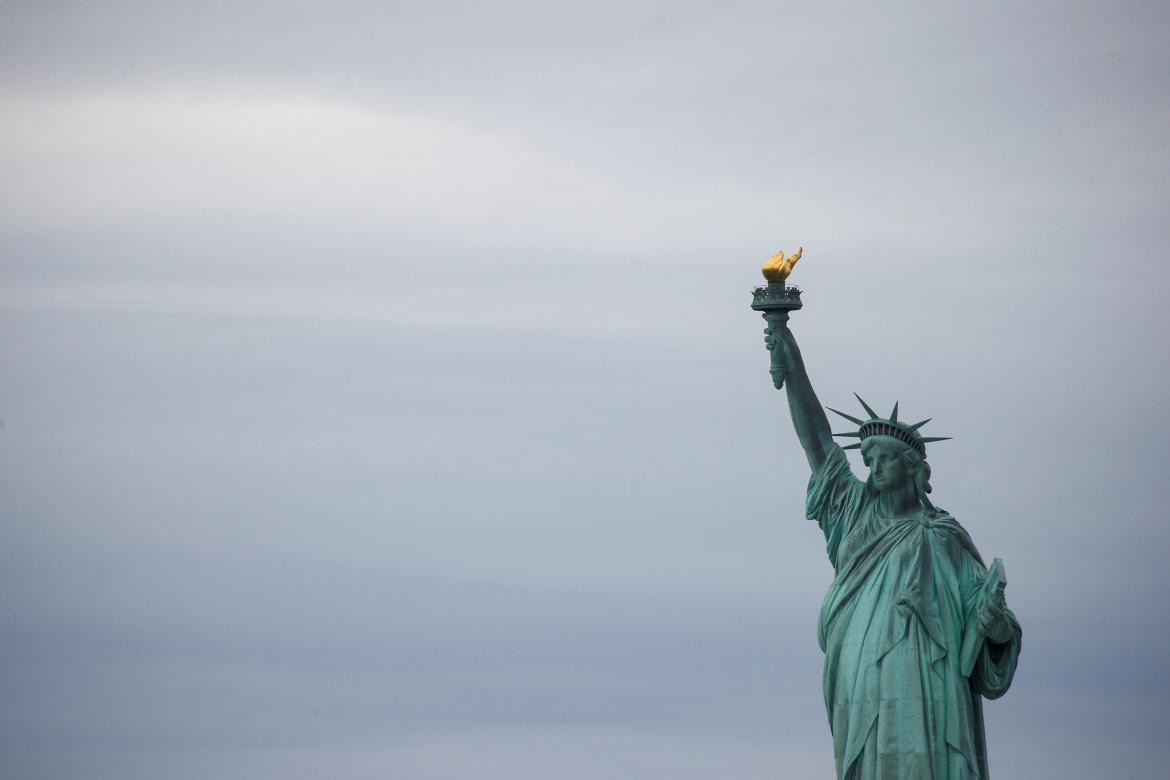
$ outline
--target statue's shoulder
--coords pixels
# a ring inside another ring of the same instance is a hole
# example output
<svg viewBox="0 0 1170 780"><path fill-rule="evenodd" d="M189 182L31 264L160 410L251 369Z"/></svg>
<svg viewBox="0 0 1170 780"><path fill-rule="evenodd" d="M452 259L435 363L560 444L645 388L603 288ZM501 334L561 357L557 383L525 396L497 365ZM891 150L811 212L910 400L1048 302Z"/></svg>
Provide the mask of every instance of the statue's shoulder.
<svg viewBox="0 0 1170 780"><path fill-rule="evenodd" d="M929 525L948 529L966 534L966 531L956 518L946 510L936 507L932 507L924 510L925 519Z"/></svg>
<svg viewBox="0 0 1170 780"><path fill-rule="evenodd" d="M967 550L977 560L982 562L980 555L969 533L959 522L956 518L947 511L935 507L926 511L929 518L928 523L929 527L942 531L944 536L958 543L960 547Z"/></svg>

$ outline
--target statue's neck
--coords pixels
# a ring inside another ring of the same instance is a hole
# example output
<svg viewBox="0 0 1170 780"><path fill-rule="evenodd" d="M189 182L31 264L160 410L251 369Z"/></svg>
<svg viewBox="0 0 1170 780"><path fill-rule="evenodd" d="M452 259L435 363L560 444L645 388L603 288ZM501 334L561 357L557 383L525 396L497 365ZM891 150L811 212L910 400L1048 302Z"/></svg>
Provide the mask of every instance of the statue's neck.
<svg viewBox="0 0 1170 780"><path fill-rule="evenodd" d="M896 490L878 493L877 504L877 512L880 517L893 518L906 516L919 507L916 493L912 484L908 484Z"/></svg>

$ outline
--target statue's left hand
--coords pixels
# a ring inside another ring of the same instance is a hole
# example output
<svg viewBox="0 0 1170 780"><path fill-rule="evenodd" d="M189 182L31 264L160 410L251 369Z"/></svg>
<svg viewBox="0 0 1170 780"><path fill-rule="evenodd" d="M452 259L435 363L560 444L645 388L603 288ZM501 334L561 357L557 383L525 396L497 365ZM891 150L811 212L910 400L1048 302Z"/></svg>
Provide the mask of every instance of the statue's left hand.
<svg viewBox="0 0 1170 780"><path fill-rule="evenodd" d="M1013 633L1011 622L1007 618L1001 596L995 600L985 602L980 609L977 616L980 631L993 643L1002 644L1011 640Z"/></svg>

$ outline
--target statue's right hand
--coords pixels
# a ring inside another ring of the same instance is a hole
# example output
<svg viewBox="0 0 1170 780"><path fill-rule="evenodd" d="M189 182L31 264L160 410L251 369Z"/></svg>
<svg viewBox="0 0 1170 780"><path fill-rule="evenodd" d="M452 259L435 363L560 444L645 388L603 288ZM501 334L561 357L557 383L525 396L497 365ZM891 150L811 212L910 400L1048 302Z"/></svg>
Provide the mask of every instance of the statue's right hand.
<svg viewBox="0 0 1170 780"><path fill-rule="evenodd" d="M787 327L781 327L777 328L769 327L764 329L766 349L775 352L778 358L782 358L785 354L785 338Z"/></svg>
<svg viewBox="0 0 1170 780"><path fill-rule="evenodd" d="M770 371L775 389L782 389L787 375L787 352L783 334L786 328L781 327L777 328L769 327L764 329L765 337L765 347L772 353Z"/></svg>

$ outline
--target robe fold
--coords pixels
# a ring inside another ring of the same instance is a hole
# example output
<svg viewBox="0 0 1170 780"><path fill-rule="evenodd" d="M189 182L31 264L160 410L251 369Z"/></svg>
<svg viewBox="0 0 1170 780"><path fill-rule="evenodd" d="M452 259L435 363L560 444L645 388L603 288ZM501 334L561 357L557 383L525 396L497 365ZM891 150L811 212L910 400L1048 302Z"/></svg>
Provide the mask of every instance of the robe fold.
<svg viewBox="0 0 1170 780"><path fill-rule="evenodd" d="M831 455L809 482L806 516L818 523L826 538L828 557L837 573L822 606L817 635L825 657L823 684L825 702L833 738L837 777L841 780L987 780L988 775L981 698L997 698L1010 687L1021 645L1021 630L1013 614L1006 612L1014 633L1009 641L999 645L976 636L979 649L968 675L964 675L960 658L965 632L978 632L977 609L986 569L970 537L954 518L940 510L921 509L904 518L883 518L877 512L877 494L851 473L842 448L835 446Z"/></svg>

